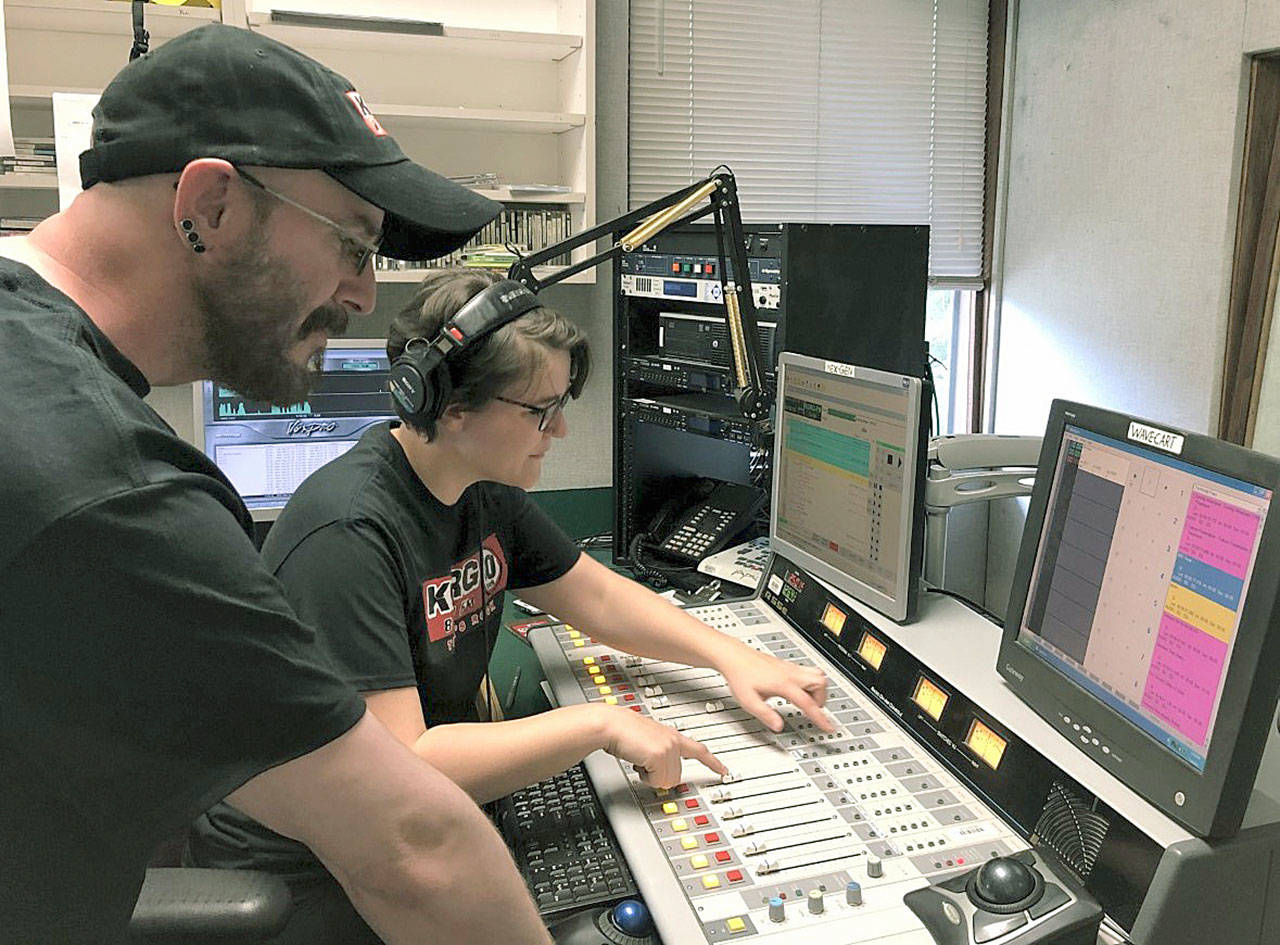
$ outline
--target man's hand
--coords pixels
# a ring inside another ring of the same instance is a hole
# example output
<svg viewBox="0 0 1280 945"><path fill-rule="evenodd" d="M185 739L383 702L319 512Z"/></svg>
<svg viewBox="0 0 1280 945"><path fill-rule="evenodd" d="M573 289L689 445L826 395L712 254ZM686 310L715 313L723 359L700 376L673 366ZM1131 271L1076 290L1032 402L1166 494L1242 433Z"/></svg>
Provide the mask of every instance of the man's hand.
<svg viewBox="0 0 1280 945"><path fill-rule="evenodd" d="M669 788L681 782L681 761L686 758L699 761L716 773L726 776L728 769L704 745L681 734L671 727L621 707L600 706L606 713L604 720L606 741L605 750L610 754L634 765L644 783L657 788Z"/></svg>
<svg viewBox="0 0 1280 945"><path fill-rule="evenodd" d="M753 714L773 732L781 731L784 725L783 717L764 700L774 696L783 697L801 710L807 718L825 732L835 732L835 725L823 709L827 696L827 678L820 670L787 662L757 651L746 645L726 637L723 648L716 655L714 666L724 677L732 693L742 707Z"/></svg>

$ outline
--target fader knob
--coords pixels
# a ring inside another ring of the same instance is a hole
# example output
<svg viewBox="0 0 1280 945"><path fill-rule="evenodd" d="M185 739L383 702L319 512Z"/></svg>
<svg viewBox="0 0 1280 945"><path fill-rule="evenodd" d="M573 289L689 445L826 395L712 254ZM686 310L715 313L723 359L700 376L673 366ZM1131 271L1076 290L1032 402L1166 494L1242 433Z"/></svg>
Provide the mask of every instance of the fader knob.
<svg viewBox="0 0 1280 945"><path fill-rule="evenodd" d="M849 881L846 887L846 903L851 906L861 906L863 903L862 892L860 884L855 881Z"/></svg>
<svg viewBox="0 0 1280 945"><path fill-rule="evenodd" d="M780 923L785 920L784 902L781 898L774 896L769 899L768 908L768 916L771 922Z"/></svg>
<svg viewBox="0 0 1280 945"><path fill-rule="evenodd" d="M869 854L866 865L866 871L869 878L881 878L883 875L883 867L882 860L878 857Z"/></svg>
<svg viewBox="0 0 1280 945"><path fill-rule="evenodd" d="M824 900L823 893L817 889L813 889L808 894L807 900L809 912L816 915L824 913Z"/></svg>

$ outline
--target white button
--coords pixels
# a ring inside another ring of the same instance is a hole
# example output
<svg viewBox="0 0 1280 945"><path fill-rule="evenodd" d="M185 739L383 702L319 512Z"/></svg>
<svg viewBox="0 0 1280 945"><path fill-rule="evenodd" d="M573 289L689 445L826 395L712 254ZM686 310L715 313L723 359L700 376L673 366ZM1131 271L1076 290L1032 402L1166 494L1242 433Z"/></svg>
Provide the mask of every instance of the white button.
<svg viewBox="0 0 1280 945"><path fill-rule="evenodd" d="M1110 754L1111 750L1109 746L1103 745L1102 750L1104 754Z"/></svg>

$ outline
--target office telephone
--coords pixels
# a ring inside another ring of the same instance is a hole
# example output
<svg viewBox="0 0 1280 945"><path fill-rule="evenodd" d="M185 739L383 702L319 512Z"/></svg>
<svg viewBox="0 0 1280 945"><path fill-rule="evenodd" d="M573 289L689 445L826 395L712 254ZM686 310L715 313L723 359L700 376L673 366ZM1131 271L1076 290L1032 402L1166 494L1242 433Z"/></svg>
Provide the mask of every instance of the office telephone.
<svg viewBox="0 0 1280 945"><path fill-rule="evenodd" d="M756 514L766 501L767 494L757 487L709 479L698 479L692 488L694 501L676 511L666 505L649 530L650 547L657 554L684 565L695 565L706 556L720 550L752 524Z"/></svg>

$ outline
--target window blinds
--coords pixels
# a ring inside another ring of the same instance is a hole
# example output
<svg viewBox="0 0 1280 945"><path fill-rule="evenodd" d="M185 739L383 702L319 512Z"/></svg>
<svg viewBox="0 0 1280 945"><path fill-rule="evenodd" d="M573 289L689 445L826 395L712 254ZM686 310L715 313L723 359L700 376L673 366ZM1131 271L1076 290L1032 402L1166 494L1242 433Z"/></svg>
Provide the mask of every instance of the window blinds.
<svg viewBox="0 0 1280 945"><path fill-rule="evenodd" d="M930 224L930 281L940 286L975 286L981 278L988 0L794 0L786 4L748 0L630 0L629 199L633 208L708 175L717 164L728 164L737 176L746 221Z"/></svg>

